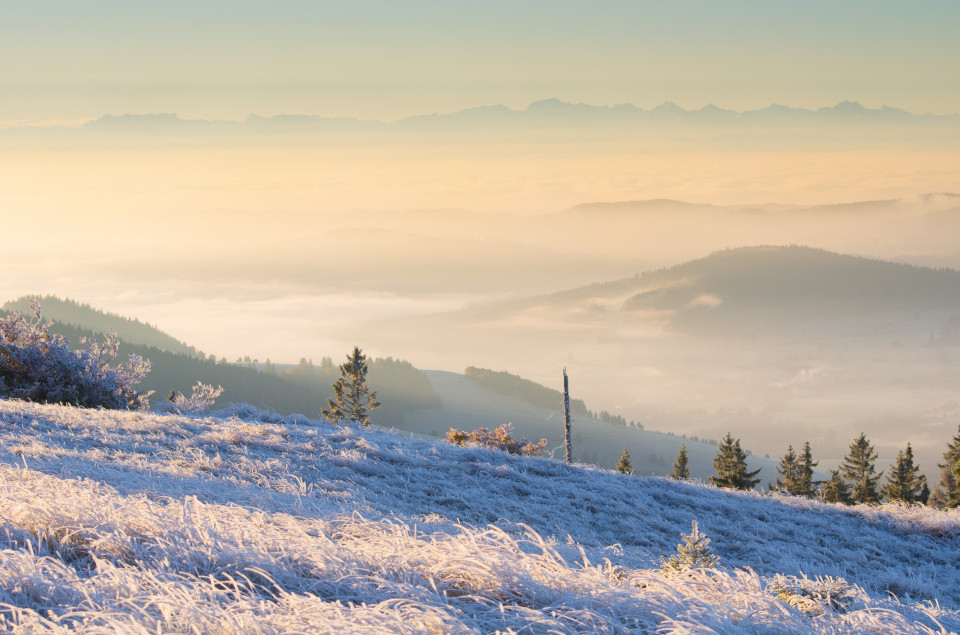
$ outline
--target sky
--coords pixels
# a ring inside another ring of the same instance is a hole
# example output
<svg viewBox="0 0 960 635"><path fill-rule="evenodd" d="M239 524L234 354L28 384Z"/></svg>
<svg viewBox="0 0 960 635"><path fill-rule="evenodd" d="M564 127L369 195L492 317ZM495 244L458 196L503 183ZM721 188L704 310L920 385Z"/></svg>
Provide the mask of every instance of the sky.
<svg viewBox="0 0 960 635"><path fill-rule="evenodd" d="M540 295L668 267L727 247L793 243L918 264L958 267L954 197L926 197L927 193L960 192L960 117L884 119L882 123L789 115L754 127L749 117L713 128L650 117L633 128L561 117L541 127L529 112L520 128L462 118L454 126L357 126L342 135L322 126L261 133L251 126L150 126L157 118L124 119L118 127L61 128L109 115L175 113L182 119L228 119L298 113L384 120L498 104L520 111L545 98L604 106L629 103L648 110L669 100L690 111L711 104L741 112L776 104L815 110L849 100L874 110L886 105L916 113L959 114L960 4L956 0L807 2L684 0L510 1L258 1L0 0L0 226L8 240L0 254L0 303L27 294L54 294L149 322L200 350L230 359L243 355L283 362L339 356L357 344L376 357L404 357L419 367L459 371L489 353L487 365L546 382L563 362L577 375L608 365L590 342L582 359L550 359L526 337L508 357L470 347L473 332L454 345L436 346L428 327L406 347L380 334L378 319L413 319L502 299ZM895 220L882 205L859 223L838 224L828 206L815 223L733 232L720 215L640 230L553 222L580 204L660 199L767 211L892 199L904 201ZM633 399L648 372L627 359L607 377L595 372L595 392L582 395L597 409L618 407L607 381ZM709 393L677 382L684 395ZM669 337L662 343L668 359L676 352ZM802 370L786 366L774 382ZM715 369L708 358L688 367Z"/></svg>
<svg viewBox="0 0 960 635"><path fill-rule="evenodd" d="M960 113L960 84L952 80L960 53L960 4L950 0L905 3L873 0L786 2L684 0L669 2L614 0L587 3L567 1L406 2L208 1L155 2L43 0L29 3L4 2L0 33L0 122L77 121L106 114L176 112L185 117L240 119L247 115L298 112L384 119L498 103L518 108L545 97L597 104L633 103L646 109L668 100L692 109L711 103L738 110L761 108L773 102L814 109L850 98L872 108L887 104L915 112Z"/></svg>

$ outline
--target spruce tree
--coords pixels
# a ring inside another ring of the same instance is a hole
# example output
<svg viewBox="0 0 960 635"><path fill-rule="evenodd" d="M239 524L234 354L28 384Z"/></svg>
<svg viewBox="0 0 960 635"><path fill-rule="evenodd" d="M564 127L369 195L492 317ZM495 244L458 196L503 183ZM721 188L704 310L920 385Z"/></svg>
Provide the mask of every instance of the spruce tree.
<svg viewBox="0 0 960 635"><path fill-rule="evenodd" d="M853 503L878 503L880 498L877 489L878 482L882 474L875 471L875 462L877 455L865 435L863 432L851 443L849 451L841 466L842 475L852 489L850 497Z"/></svg>
<svg viewBox="0 0 960 635"><path fill-rule="evenodd" d="M746 490L752 489L760 482L760 478L754 478L760 472L760 468L748 472L745 452L741 449L739 439L733 439L732 435L728 432L724 439L720 442L718 453L712 462L718 475L710 477L710 482L719 487Z"/></svg>
<svg viewBox="0 0 960 635"><path fill-rule="evenodd" d="M851 502L849 487L840 474L840 469L830 471L830 479L823 483L820 492L820 497L823 502L850 504Z"/></svg>
<svg viewBox="0 0 960 635"><path fill-rule="evenodd" d="M692 533L688 535L682 534L683 542L677 545L677 553L669 559L660 558L662 570L666 573L680 572L690 568L711 568L719 565L719 559L712 551L709 545L710 539L699 531L696 521L692 521Z"/></svg>
<svg viewBox="0 0 960 635"><path fill-rule="evenodd" d="M882 492L888 502L899 501L906 503L926 503L930 495L925 476L919 472L919 468L914 465L914 459L911 445L908 443L905 451L898 452L897 460L888 476Z"/></svg>
<svg viewBox="0 0 960 635"><path fill-rule="evenodd" d="M340 365L340 377L333 383L334 399L328 399L328 408L321 411L323 416L331 421L346 420L356 421L365 426L369 426L371 421L369 416L370 412L381 405L377 398L376 391L371 391L366 381L368 369L365 356L357 346L351 354L347 355L347 361Z"/></svg>
<svg viewBox="0 0 960 635"><path fill-rule="evenodd" d="M800 466L791 444L789 445L787 453L782 457L779 464L776 469L779 475L775 482L771 485L771 489L777 491L793 495L797 495L800 488Z"/></svg>
<svg viewBox="0 0 960 635"><path fill-rule="evenodd" d="M934 492L930 498L931 505L941 508L955 508L960 507L960 427L958 433L948 445L948 449L943 455L945 463L937 465L941 468L941 478L934 488Z"/></svg>
<svg viewBox="0 0 960 635"><path fill-rule="evenodd" d="M688 456L685 444L682 444L674 463L671 475L671 478L677 480L690 479L690 474L688 466Z"/></svg>
<svg viewBox="0 0 960 635"><path fill-rule="evenodd" d="M616 465L616 468L618 472L626 474L633 474L634 472L632 462L629 454L625 446L622 454Z"/></svg>
<svg viewBox="0 0 960 635"><path fill-rule="evenodd" d="M813 480L814 469L820 462L813 462L811 448L809 442L805 442L803 451L798 461L798 472L799 480L796 495L811 498L815 497L815 484Z"/></svg>

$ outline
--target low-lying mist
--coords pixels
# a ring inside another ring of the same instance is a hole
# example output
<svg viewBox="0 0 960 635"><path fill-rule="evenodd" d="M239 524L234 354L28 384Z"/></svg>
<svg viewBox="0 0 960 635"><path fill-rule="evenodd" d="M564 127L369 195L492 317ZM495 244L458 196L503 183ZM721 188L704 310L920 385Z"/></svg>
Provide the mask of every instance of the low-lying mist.
<svg viewBox="0 0 960 635"><path fill-rule="evenodd" d="M196 347L231 360L244 355L281 362L340 356L356 344L372 355L404 358L421 368L460 371L470 365L506 370L557 388L562 367L569 370L574 391L589 404L658 429L715 439L730 431L755 453L777 456L809 439L824 468L839 460L856 433L866 432L887 462L910 441L928 474L960 420L956 394L960 290L945 283L920 296L889 287L891 270L873 267L850 288L865 292L846 305L818 297L820 289L852 263L820 262L815 276L799 261L784 271L758 259L752 296L737 272L703 283L704 271L671 268L705 258L705 272L717 265L708 256L720 250L761 245L805 245L844 255L939 268L960 268L960 196L951 193L960 163L951 143L900 143L897 134L837 136L828 144L805 144L796 130L772 138L790 141L779 149L755 128L746 142L713 127L706 142L689 126L673 147L667 133L626 135L582 129L552 138L550 130L460 130L452 137L413 126L384 136L366 132L364 139L272 133L248 137L203 134L2 134L0 162L6 181L0 192L6 242L0 257L0 298L52 293L147 321Z"/></svg>

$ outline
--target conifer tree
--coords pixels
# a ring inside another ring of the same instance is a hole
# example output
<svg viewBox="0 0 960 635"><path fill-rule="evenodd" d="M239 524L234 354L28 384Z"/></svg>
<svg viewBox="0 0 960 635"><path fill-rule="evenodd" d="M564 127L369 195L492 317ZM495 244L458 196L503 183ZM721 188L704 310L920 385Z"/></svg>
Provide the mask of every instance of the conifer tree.
<svg viewBox="0 0 960 635"><path fill-rule="evenodd" d="M820 493L820 497L824 502L850 504L851 500L849 487L840 474L840 469L830 471L830 479L822 484Z"/></svg>
<svg viewBox="0 0 960 635"><path fill-rule="evenodd" d="M813 461L809 442L805 442L802 454L798 457L790 444L786 454L782 457L777 469L780 476L775 483L771 485L771 489L797 496L811 497L815 496L813 476L813 468L819 463Z"/></svg>
<svg viewBox="0 0 960 635"><path fill-rule="evenodd" d="M891 471L883 488L883 494L889 502L898 501L906 503L926 503L930 495L925 476L919 472L919 468L914 465L914 459L911 445L908 443L905 451L898 452L897 460Z"/></svg>
<svg viewBox="0 0 960 635"><path fill-rule="evenodd" d="M811 498L815 496L815 484L813 480L814 469L820 462L813 462L811 448L809 442L805 442L803 451L798 461L799 482L796 495Z"/></svg>
<svg viewBox="0 0 960 635"><path fill-rule="evenodd" d="M957 482L953 475L949 470L941 468L941 478L939 482L934 485L933 489L928 501L929 505L938 509L950 509L950 492L957 491Z"/></svg>
<svg viewBox="0 0 960 635"><path fill-rule="evenodd" d="M796 455L791 445L789 445L787 453L782 457L779 464L776 469L779 475L775 482L771 485L771 489L796 496L800 486L800 466Z"/></svg>
<svg viewBox="0 0 960 635"><path fill-rule="evenodd" d="M935 485L933 493L930 498L930 503L934 506L940 508L955 508L960 507L960 427L944 455L944 463L937 466L941 468L941 477L939 482Z"/></svg>
<svg viewBox="0 0 960 635"><path fill-rule="evenodd" d="M880 498L877 489L878 482L882 474L875 471L875 462L877 455L865 435L863 432L851 443L849 451L840 467L842 475L852 489L850 497L853 503L878 503Z"/></svg>
<svg viewBox="0 0 960 635"><path fill-rule="evenodd" d="M632 462L629 454L625 446L622 454L616 465L616 468L618 472L626 474L633 474L634 472Z"/></svg>
<svg viewBox="0 0 960 635"><path fill-rule="evenodd" d="M718 453L712 462L718 475L710 477L710 482L719 487L746 490L752 489L760 482L760 478L754 478L760 472L760 468L748 472L745 452L741 449L739 439L733 439L732 435L728 432L724 439L720 442Z"/></svg>
<svg viewBox="0 0 960 635"><path fill-rule="evenodd" d="M690 472L688 466L688 459L687 450L684 443L682 444L674 463L672 472L670 476L676 480L690 479Z"/></svg>
<svg viewBox="0 0 960 635"><path fill-rule="evenodd" d="M377 398L376 391L371 391L366 381L368 369L365 356L357 346L352 353L347 355L347 361L340 365L340 377L333 383L334 399L328 399L328 408L321 411L323 416L331 421L346 420L356 421L365 426L369 426L371 421L369 416L370 412L381 405Z"/></svg>
<svg viewBox="0 0 960 635"><path fill-rule="evenodd" d="M682 535L683 543L677 544L677 553L669 559L661 558L663 571L668 573L681 571L691 568L711 568L719 565L719 559L712 551L709 545L710 539L699 531L696 521L692 521L692 534Z"/></svg>

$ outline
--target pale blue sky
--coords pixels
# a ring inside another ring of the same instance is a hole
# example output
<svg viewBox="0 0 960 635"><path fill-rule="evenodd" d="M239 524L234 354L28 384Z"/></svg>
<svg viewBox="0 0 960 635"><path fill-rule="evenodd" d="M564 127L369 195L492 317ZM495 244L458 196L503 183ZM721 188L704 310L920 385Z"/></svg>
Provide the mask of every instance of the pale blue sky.
<svg viewBox="0 0 960 635"><path fill-rule="evenodd" d="M518 107L547 96L599 104L630 102L647 108L669 99L691 109L711 102L734 109L760 108L774 102L813 108L851 98L873 107L887 104L918 112L960 112L960 82L956 81L960 50L960 3L955 0L894 2L880 0L780 2L764 0L642 2L636 0L521 2L389 1L321 2L179 1L160 2L39 0L0 3L0 121L86 118L108 113L173 111L188 117L240 118L249 113L307 112L385 118L497 103Z"/></svg>

